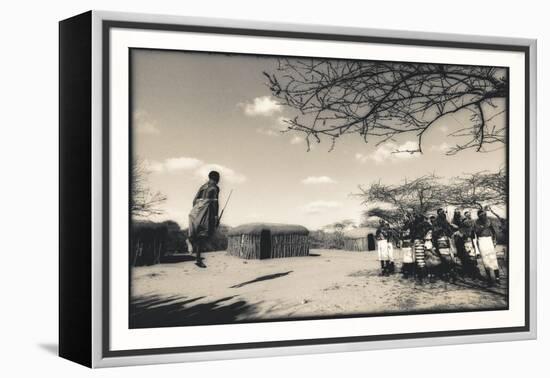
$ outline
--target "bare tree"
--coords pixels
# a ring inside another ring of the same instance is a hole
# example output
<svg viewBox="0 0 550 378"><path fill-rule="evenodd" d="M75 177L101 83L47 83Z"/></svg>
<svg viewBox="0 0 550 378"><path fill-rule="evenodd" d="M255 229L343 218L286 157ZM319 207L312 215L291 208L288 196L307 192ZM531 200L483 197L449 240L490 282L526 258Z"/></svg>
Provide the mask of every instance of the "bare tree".
<svg viewBox="0 0 550 378"><path fill-rule="evenodd" d="M450 184L445 187L443 199L446 204L453 206L469 208L486 209L499 219L502 225L505 226L506 220L494 211L494 207L502 206L507 203L507 195L508 189L507 176L504 169L501 169L495 173L486 171L468 174L453 179Z"/></svg>
<svg viewBox="0 0 550 378"><path fill-rule="evenodd" d="M504 118L500 116L506 112L506 99L508 92L508 81L506 69L494 67L437 64L297 58L280 58L277 70L265 73L271 93L284 105L296 109L299 115L287 121L288 131L303 132L309 147L311 142L320 142L322 138L330 138L333 149L339 136L354 134L368 142L374 139L377 145L390 140L399 135L414 135L418 143L415 149L394 152L422 153L422 138L428 130L446 116L465 111L470 115L470 123L449 135L457 137L456 144L448 149L447 154L453 154L466 149L473 149L483 153L492 144L500 145L506 141Z"/></svg>
<svg viewBox="0 0 550 378"><path fill-rule="evenodd" d="M360 192L355 194L362 199L362 204L368 207L363 213L364 222L373 217L385 220L394 227L399 227L403 224L407 212L414 211L424 214L446 205L450 206L477 209L485 209L495 216L501 223L501 227L506 228L508 221L494 209L506 205L507 201L508 185L506 172L503 168L497 172L489 172L485 171L467 174L453 178L447 183L441 183L441 179L434 175L423 176L413 180L406 180L398 185L386 185L379 182L373 183L366 187L359 186Z"/></svg>
<svg viewBox="0 0 550 378"><path fill-rule="evenodd" d="M375 211L374 209L382 203L390 206L396 213L391 215L391 218L395 218L399 213L404 217L407 212L414 211L424 213L437 209L442 203L443 187L440 183L438 177L434 175L427 175L411 180L406 180L402 183L398 185L387 185L379 182L371 184L367 187L359 186L360 193L354 194L362 199L362 204L370 207L374 206L371 210ZM384 213L384 215L390 217L389 213Z"/></svg>
<svg viewBox="0 0 550 378"><path fill-rule="evenodd" d="M159 215L163 213L163 211L160 206L166 201L167 197L160 192L153 192L148 185L148 177L149 173L143 161L139 159L135 159L132 164L131 203L131 212L133 217L140 218L148 218L154 215Z"/></svg>
<svg viewBox="0 0 550 378"><path fill-rule="evenodd" d="M374 223L370 218L376 218L381 219L388 223L390 227L398 229L402 228L405 222L405 214L398 210L394 209L387 209L380 207L376 206L368 209L363 212L363 221L361 225L371 227L378 227L378 224Z"/></svg>

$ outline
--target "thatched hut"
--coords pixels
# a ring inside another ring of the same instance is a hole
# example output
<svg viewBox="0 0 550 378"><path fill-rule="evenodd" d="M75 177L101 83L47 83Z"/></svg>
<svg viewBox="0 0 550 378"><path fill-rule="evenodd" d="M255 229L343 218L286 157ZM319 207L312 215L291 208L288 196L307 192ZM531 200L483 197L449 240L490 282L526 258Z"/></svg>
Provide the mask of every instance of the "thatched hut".
<svg viewBox="0 0 550 378"><path fill-rule="evenodd" d="M167 242L168 228L166 224L147 221L136 221L132 223L131 230L131 260L130 262L132 266L151 265L160 263L160 258L166 253L167 247Z"/></svg>
<svg viewBox="0 0 550 378"><path fill-rule="evenodd" d="M309 232L305 227L296 225L261 223L253 223L239 226L231 229L228 233L228 245L227 252L231 255L246 259L264 259L303 256L309 255Z"/></svg>
<svg viewBox="0 0 550 378"><path fill-rule="evenodd" d="M375 242L375 236L376 230L372 228L355 228L344 232L344 249L351 251L374 251L376 247Z"/></svg>

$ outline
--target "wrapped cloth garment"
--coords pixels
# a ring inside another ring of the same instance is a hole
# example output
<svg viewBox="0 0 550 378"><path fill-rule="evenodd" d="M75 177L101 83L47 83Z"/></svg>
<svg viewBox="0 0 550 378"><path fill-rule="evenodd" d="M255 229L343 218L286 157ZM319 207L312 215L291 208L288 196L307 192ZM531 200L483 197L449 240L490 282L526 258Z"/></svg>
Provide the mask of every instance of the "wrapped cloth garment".
<svg viewBox="0 0 550 378"><path fill-rule="evenodd" d="M414 251L415 261L418 267L423 268L425 267L425 250L424 241L419 239L415 239L414 242Z"/></svg>
<svg viewBox="0 0 550 378"><path fill-rule="evenodd" d="M463 266L462 265L462 261L461 258L463 258L459 252L458 251L458 246L456 242L456 240L454 236L450 236L452 237L449 237L449 242L450 250L453 262L459 267Z"/></svg>
<svg viewBox="0 0 550 378"><path fill-rule="evenodd" d="M450 238L449 238L445 236L442 236L437 239L436 243L437 245L437 249L441 257L441 259L447 263L453 263L454 261L454 255L451 246Z"/></svg>
<svg viewBox="0 0 550 378"><path fill-rule="evenodd" d="M413 249L411 246L411 241L409 240L404 240L402 245L403 259L403 263L406 264L414 263L414 256Z"/></svg>
<svg viewBox="0 0 550 378"><path fill-rule="evenodd" d="M195 240L201 237L208 237L209 223L210 200L206 199L199 199L194 206L189 214L189 236L191 240Z"/></svg>
<svg viewBox="0 0 550 378"><path fill-rule="evenodd" d="M471 238L474 228L475 224L474 220L468 218L463 221L461 225L460 232L465 238Z"/></svg>
<svg viewBox="0 0 550 378"><path fill-rule="evenodd" d="M463 244L464 248L463 265L463 273L470 275L473 279L479 276L478 266L478 262L477 260L479 255L476 248L475 244L470 237L466 237Z"/></svg>
<svg viewBox="0 0 550 378"><path fill-rule="evenodd" d="M426 240L425 245L424 243L425 251L424 250L425 258L425 263L428 268L434 268L440 265L441 265L441 259L439 255L433 246L433 244L431 240Z"/></svg>
<svg viewBox="0 0 550 378"><path fill-rule="evenodd" d="M436 241L437 240L442 237L451 235L453 231L453 229L450 224L447 220L445 216L445 214L440 214L435 220L433 226L433 237Z"/></svg>
<svg viewBox="0 0 550 378"><path fill-rule="evenodd" d="M474 226L474 231L478 238L479 237L490 237L488 236L495 237L496 235L496 231L495 227L490 219L487 218L483 219L479 219L479 218L475 221Z"/></svg>
<svg viewBox="0 0 550 378"><path fill-rule="evenodd" d="M189 214L189 239L192 241L196 241L210 237L214 232L217 226L216 221L218 214L218 199L219 189L215 184L205 183L199 190L193 201L193 207Z"/></svg>
<svg viewBox="0 0 550 378"><path fill-rule="evenodd" d="M390 256L388 244L389 244L387 240L383 239L379 240L377 240L377 245L378 257L380 261L386 261L390 260Z"/></svg>
<svg viewBox="0 0 550 378"><path fill-rule="evenodd" d="M465 238L464 243L465 257L469 259L470 260L476 260L476 251L475 247L471 238Z"/></svg>
<svg viewBox="0 0 550 378"><path fill-rule="evenodd" d="M499 269L496 252L494 246L492 237L489 236L477 237L478 243L479 251L481 255L482 261L486 269L490 269L495 270Z"/></svg>
<svg viewBox="0 0 550 378"><path fill-rule="evenodd" d="M389 260L393 262L394 260L394 251L393 244L392 242L388 242L388 247L387 245L388 250L388 254Z"/></svg>
<svg viewBox="0 0 550 378"><path fill-rule="evenodd" d="M457 248L456 241L454 237L449 237L449 245L451 252L452 255L455 256L457 255Z"/></svg>

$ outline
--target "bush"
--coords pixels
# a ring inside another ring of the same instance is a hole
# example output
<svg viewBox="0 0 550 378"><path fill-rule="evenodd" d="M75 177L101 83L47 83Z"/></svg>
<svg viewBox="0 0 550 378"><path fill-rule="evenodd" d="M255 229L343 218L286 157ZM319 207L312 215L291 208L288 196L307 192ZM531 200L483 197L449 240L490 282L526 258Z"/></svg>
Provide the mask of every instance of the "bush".
<svg viewBox="0 0 550 378"><path fill-rule="evenodd" d="M170 220L161 223L167 227L167 238L165 242L166 244L166 254L183 253L187 253L188 251L187 245L186 241L188 237L187 230L182 230L176 222Z"/></svg>
<svg viewBox="0 0 550 378"><path fill-rule="evenodd" d="M133 221L130 244L130 264L134 266L149 265L156 264L160 262L161 257L176 253L183 253L187 252L187 243L186 245L187 234L181 230L178 224L173 221L167 221L159 223L148 221Z"/></svg>
<svg viewBox="0 0 550 378"><path fill-rule="evenodd" d="M228 246L228 239L227 235L229 230L228 226L221 224L212 236L204 242L203 246L203 252L220 251L226 250Z"/></svg>
<svg viewBox="0 0 550 378"><path fill-rule="evenodd" d="M341 231L327 232L320 230L310 232L309 237L310 248L315 249L344 249L344 236Z"/></svg>

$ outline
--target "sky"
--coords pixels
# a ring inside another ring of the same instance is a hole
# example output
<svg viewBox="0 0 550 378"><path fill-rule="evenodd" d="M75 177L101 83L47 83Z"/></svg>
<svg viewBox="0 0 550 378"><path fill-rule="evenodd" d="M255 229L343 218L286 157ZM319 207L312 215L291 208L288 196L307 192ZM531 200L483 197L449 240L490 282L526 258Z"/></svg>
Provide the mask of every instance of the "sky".
<svg viewBox="0 0 550 378"><path fill-rule="evenodd" d="M329 140L313 145L309 151L301 134L296 132L281 133L285 128L283 120L294 116L294 110L279 104L270 94L263 71L274 71L277 58L177 51L133 50L132 57L132 118L134 159L139 159L147 166L149 187L166 195L167 200L162 206L163 214L151 219L157 221L174 220L183 228L187 227L192 201L200 185L206 182L209 170L218 170L221 174L219 203L224 204L229 192L234 191L221 223L231 226L254 222L269 222L299 224L313 230L347 218L359 222L365 208L358 197L351 195L358 191L358 186L380 181L390 185L431 173L446 178L484 170L496 171L505 165L505 148L482 154L469 149L453 156L446 156L445 152L454 140L447 135L469 123L469 113L458 113L440 120L424 135L423 154L392 154L396 148L405 149L416 144L414 135L402 135L393 142L378 147L352 135L338 138L335 148L331 152Z"/></svg>

